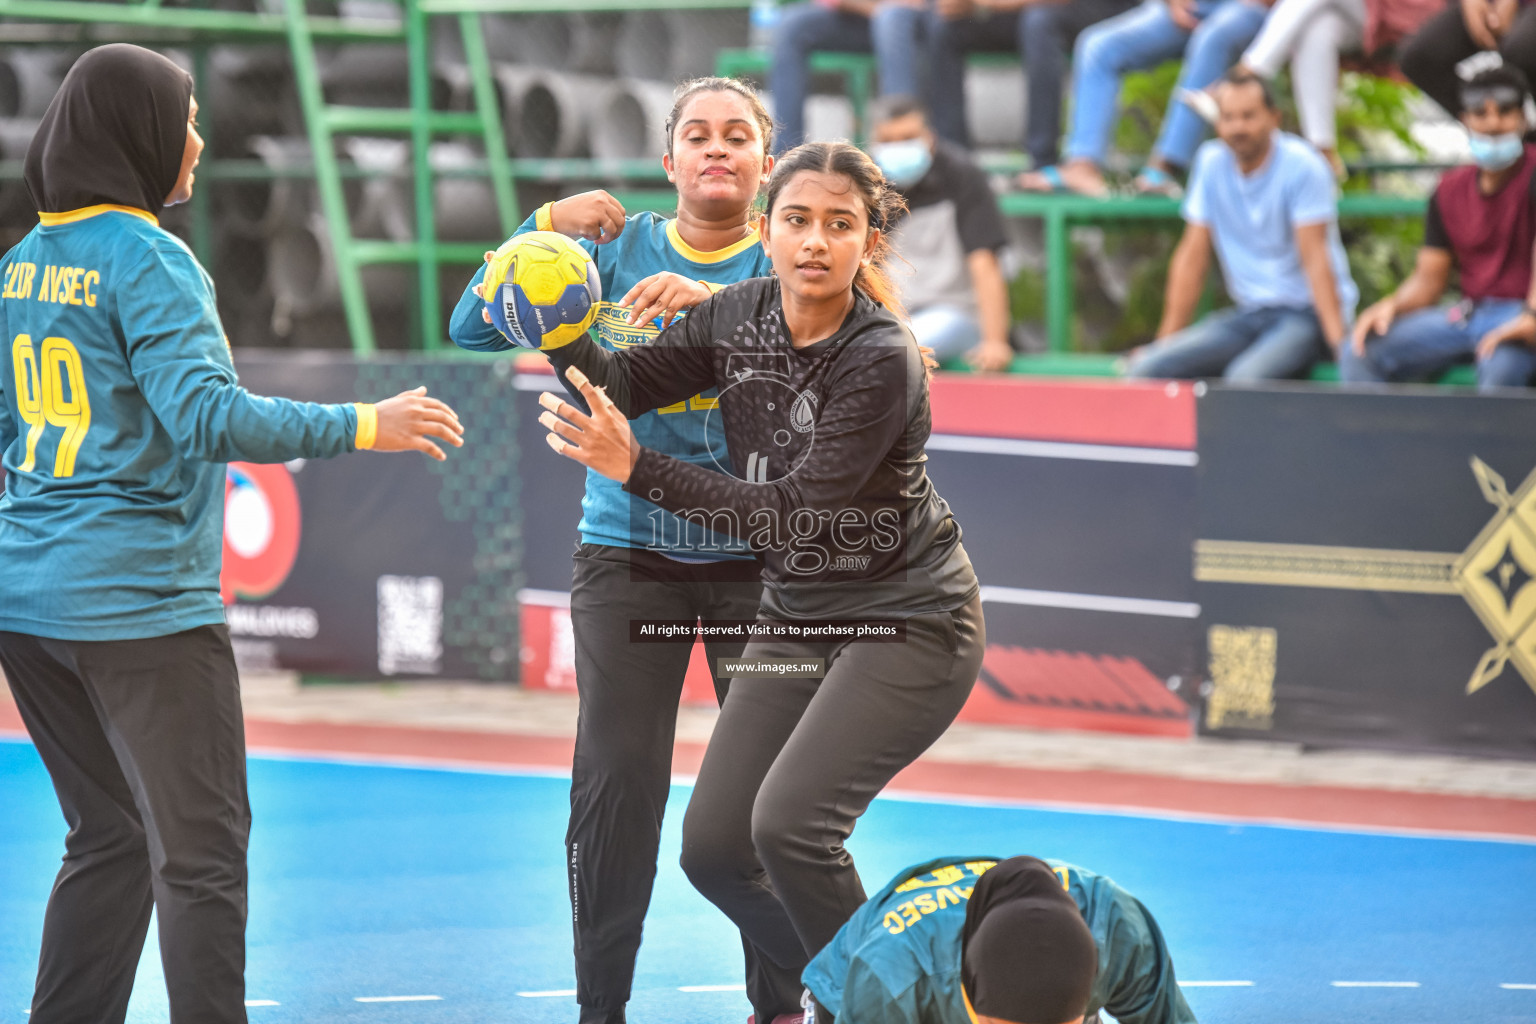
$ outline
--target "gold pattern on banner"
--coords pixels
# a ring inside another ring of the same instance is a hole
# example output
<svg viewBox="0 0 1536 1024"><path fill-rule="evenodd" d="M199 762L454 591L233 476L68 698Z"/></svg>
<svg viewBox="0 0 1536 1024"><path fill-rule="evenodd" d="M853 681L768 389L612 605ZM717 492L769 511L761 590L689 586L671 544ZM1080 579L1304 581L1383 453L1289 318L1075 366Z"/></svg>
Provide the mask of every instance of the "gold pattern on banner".
<svg viewBox="0 0 1536 1024"><path fill-rule="evenodd" d="M1228 727L1255 729L1269 729L1272 723L1278 637L1274 628L1212 625L1208 631L1209 671L1212 687L1206 707L1207 727L1213 729Z"/></svg>
<svg viewBox="0 0 1536 1024"><path fill-rule="evenodd" d="M1471 469L1485 499L1497 509L1493 518L1462 553L1450 553L1235 541L1196 540L1194 578L1206 582L1311 587L1403 593L1462 595L1496 641L1478 662L1465 689L1469 694L1481 689L1512 664L1536 691L1536 586L1531 585L1536 578L1536 470L1512 494L1501 476L1475 455L1471 460ZM1216 658L1214 645L1211 653L1213 680Z"/></svg>

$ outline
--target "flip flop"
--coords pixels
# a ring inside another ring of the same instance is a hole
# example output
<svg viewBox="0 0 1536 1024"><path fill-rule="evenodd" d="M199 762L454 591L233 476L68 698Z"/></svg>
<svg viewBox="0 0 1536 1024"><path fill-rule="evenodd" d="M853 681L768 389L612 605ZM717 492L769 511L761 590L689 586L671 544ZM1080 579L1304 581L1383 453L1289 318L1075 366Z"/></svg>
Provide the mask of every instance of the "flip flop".
<svg viewBox="0 0 1536 1024"><path fill-rule="evenodd" d="M1087 192L1073 188L1063 177L1060 168L1055 165L1049 165L1030 172L1019 175L1015 183L1021 191L1037 194L1055 194L1083 196L1089 198L1105 198L1109 193L1108 189L1098 192ZM1048 187L1042 188L1037 184L1029 182L1031 175L1037 175L1044 180Z"/></svg>
<svg viewBox="0 0 1536 1024"><path fill-rule="evenodd" d="M1145 196L1159 196L1176 199L1182 197L1183 189L1175 179L1165 171L1157 167L1147 166L1140 171L1132 185L1135 194Z"/></svg>

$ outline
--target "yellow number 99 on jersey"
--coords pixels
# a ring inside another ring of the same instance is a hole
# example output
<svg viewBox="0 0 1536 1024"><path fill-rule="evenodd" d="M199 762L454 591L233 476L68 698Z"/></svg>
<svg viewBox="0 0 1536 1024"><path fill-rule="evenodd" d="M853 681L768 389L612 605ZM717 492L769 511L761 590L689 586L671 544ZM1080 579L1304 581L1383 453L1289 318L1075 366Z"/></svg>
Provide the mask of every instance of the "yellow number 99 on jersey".
<svg viewBox="0 0 1536 1024"><path fill-rule="evenodd" d="M491 321L502 334L519 346L547 350L562 347L586 332L596 318L602 287L594 261L584 249L563 234L538 230L519 235L502 244L488 263L482 292Z"/></svg>

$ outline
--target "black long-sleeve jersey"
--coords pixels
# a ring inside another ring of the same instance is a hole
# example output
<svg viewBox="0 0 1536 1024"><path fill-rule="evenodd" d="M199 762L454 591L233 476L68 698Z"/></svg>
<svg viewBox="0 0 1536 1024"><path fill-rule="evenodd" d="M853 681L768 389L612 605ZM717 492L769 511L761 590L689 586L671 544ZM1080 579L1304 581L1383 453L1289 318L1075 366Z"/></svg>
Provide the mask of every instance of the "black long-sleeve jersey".
<svg viewBox="0 0 1536 1024"><path fill-rule="evenodd" d="M798 350L789 341L777 279L757 278L726 287L648 345L610 353L584 338L551 354L559 372L574 363L628 416L691 401L709 409L706 431L722 430L731 464L706 468L643 448L624 490L720 533L745 539L764 561L763 612L773 618L796 619L896 617L961 607L979 590L953 515L926 475L924 445L932 428L926 372L913 335L894 315L861 294L836 334ZM698 394L718 386L718 399Z"/></svg>

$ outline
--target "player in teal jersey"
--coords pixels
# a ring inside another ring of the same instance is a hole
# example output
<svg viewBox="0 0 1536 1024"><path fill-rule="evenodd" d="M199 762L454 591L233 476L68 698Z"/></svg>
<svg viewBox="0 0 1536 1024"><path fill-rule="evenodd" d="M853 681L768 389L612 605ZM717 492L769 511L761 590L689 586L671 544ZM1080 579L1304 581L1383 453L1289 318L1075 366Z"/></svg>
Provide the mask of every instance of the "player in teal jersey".
<svg viewBox="0 0 1536 1024"><path fill-rule="evenodd" d="M632 619L754 620L761 589L758 565L743 542L718 535L626 493L616 482L588 471L570 603L580 707L572 775L572 812L566 837L579 1003L584 1024L622 1023L655 874L663 812L668 793L676 710L689 658L687 644L631 644ZM597 190L541 207L518 231L553 230L578 238L596 262L606 298L599 310L594 336L610 350L650 344L664 325L726 284L766 275L772 270L757 233L752 208L771 167L772 120L753 90L732 79L700 79L682 86L668 121L664 166L679 195L675 220L647 212L628 216L613 196ZM730 464L721 432L707 438L705 421L718 400L714 388L636 419L631 426L644 443L682 460L713 469ZM452 316L450 335L463 348L499 351L513 346L489 324L479 292L483 266L466 288ZM762 953L745 941L749 993L768 1003L759 991L783 973L759 970ZM743 642L713 641L706 645L710 668L742 651ZM725 679L715 676L716 696L723 700Z"/></svg>
<svg viewBox="0 0 1536 1024"><path fill-rule="evenodd" d="M75 63L36 131L24 169L41 221L0 263L0 467L0 663L70 826L64 861L49 899L30 1019L38 1024L123 1021L152 909L158 912L162 959L173 1021L244 1022L246 848L250 823L238 681L219 591L226 460L268 462L327 457L366 448L444 455L433 439L459 446L462 432L454 412L419 389L376 404L322 405L253 396L239 387L208 276L181 242L159 227L153 210L189 199L200 148L191 77L164 56L117 43L91 50Z"/></svg>
<svg viewBox="0 0 1536 1024"><path fill-rule="evenodd" d="M815 1024L910 1024L1082 1024L1106 1009L1120 1024L1196 1024L1179 988L1169 953L1157 922L1140 902L1108 878L1065 862L1027 857L943 857L907 868L864 904L808 966L802 977L816 1004Z"/></svg>

